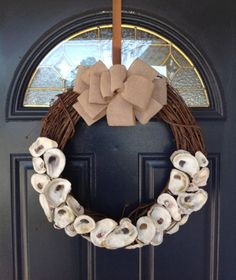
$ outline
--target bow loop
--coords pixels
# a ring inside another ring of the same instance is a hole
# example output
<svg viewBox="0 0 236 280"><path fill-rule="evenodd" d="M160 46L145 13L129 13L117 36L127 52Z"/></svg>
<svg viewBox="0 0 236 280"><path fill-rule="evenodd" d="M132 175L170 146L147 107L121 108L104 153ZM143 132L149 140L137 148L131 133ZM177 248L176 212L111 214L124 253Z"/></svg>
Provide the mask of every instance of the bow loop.
<svg viewBox="0 0 236 280"><path fill-rule="evenodd" d="M116 64L118 65L116 65L111 66L110 70L111 80L111 90L113 94L118 93L122 91L124 87L124 81L126 80L127 72L126 67L123 65Z"/></svg>
<svg viewBox="0 0 236 280"><path fill-rule="evenodd" d="M88 125L91 125L106 115L107 119L108 125L113 126L130 126L135 125L137 119L140 123L145 124L157 113L158 113L167 102L167 88L166 79L159 74L156 70L139 59L136 59L127 70L124 65L114 65L108 70L106 66L100 61L89 67L79 66L77 75L74 86L74 91L80 93L76 103L72 106L78 112Z"/></svg>
<svg viewBox="0 0 236 280"><path fill-rule="evenodd" d="M125 88L124 90L121 94L124 99L134 105L135 108L142 111L146 109L150 101L150 99L152 95L153 88L154 86L152 81L142 76L138 75L133 75L129 77L125 83Z"/></svg>

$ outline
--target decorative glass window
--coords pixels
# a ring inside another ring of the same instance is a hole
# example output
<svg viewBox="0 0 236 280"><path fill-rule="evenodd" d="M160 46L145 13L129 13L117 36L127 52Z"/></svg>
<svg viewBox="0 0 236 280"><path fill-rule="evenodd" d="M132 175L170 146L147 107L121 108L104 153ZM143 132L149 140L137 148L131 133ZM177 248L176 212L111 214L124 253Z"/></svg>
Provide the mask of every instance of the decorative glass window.
<svg viewBox="0 0 236 280"><path fill-rule="evenodd" d="M72 87L76 74L78 64L91 65L101 59L109 68L112 64L112 25L106 25L98 27L90 28L77 33L63 41L51 50L40 63L32 76L27 88L24 99L24 107L47 107L57 98L57 94L63 92ZM166 75L171 85L177 88L187 105L191 107L209 107L209 101L206 89L198 71L189 58L175 45L167 39L156 33L140 27L131 25L122 25L122 63L128 67L134 59L138 57L158 70L161 74Z"/></svg>

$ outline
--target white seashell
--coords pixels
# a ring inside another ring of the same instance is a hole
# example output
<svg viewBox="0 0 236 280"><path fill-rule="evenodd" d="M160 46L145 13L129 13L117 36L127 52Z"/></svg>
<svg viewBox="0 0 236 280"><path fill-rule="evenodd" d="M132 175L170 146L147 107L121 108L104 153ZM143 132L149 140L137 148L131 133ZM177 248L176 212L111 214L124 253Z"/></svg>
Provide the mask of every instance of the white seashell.
<svg viewBox="0 0 236 280"><path fill-rule="evenodd" d="M166 231L167 234L172 234L176 233L179 229L179 227L183 225L188 221L189 215L183 215L180 221L172 223L171 225Z"/></svg>
<svg viewBox="0 0 236 280"><path fill-rule="evenodd" d="M206 185L209 177L210 171L208 167L203 167L200 171L193 176L193 181L192 179L193 184L199 187L207 186Z"/></svg>
<svg viewBox="0 0 236 280"><path fill-rule="evenodd" d="M31 184L35 190L39 193L43 193L45 189L45 188L50 181L50 178L45 174L33 174L31 177Z"/></svg>
<svg viewBox="0 0 236 280"><path fill-rule="evenodd" d="M208 166L209 162L205 155L200 151L197 151L195 154L195 158L196 158L198 162L200 167L204 167Z"/></svg>
<svg viewBox="0 0 236 280"><path fill-rule="evenodd" d="M56 148L54 148L46 151L44 155L44 160L46 168L47 174L52 178L58 178L64 169L66 163L66 159L64 153L60 150Z"/></svg>
<svg viewBox="0 0 236 280"><path fill-rule="evenodd" d="M134 242L138 234L136 227L129 222L128 221L124 221L111 232L102 243L102 246L108 249L116 249L128 246L129 245Z"/></svg>
<svg viewBox="0 0 236 280"><path fill-rule="evenodd" d="M127 217L125 217L121 219L119 223L120 224L124 223L122 222L127 222L132 223L131 219Z"/></svg>
<svg viewBox="0 0 236 280"><path fill-rule="evenodd" d="M148 245L146 244L145 244L137 240L136 239L136 243L126 246L125 249L132 249L143 248L141 247Z"/></svg>
<svg viewBox="0 0 236 280"><path fill-rule="evenodd" d="M66 201L67 196L71 190L71 184L68 180L60 178L56 178L58 179L54 179L48 183L45 189L45 195L48 201L50 206L55 208Z"/></svg>
<svg viewBox="0 0 236 280"><path fill-rule="evenodd" d="M90 235L91 234L82 234L81 236L88 241L91 242Z"/></svg>
<svg viewBox="0 0 236 280"><path fill-rule="evenodd" d="M171 216L167 209L162 206L155 204L155 206L154 204L148 213L148 217L149 215L152 219L156 228L156 231L161 232L167 229L171 224Z"/></svg>
<svg viewBox="0 0 236 280"><path fill-rule="evenodd" d="M71 208L75 216L79 216L84 214L84 210L83 206L81 206L77 200L71 195L68 195L66 200L66 204Z"/></svg>
<svg viewBox="0 0 236 280"><path fill-rule="evenodd" d="M183 172L176 169L172 169L170 175L169 183L168 184L168 188L174 195L178 195L178 194L186 191L189 185L189 179L188 175Z"/></svg>
<svg viewBox="0 0 236 280"><path fill-rule="evenodd" d="M191 177L198 172L200 168L197 160L194 156L189 153L183 152L185 153L180 153L174 156L172 162L174 166L174 167L190 175Z"/></svg>
<svg viewBox="0 0 236 280"><path fill-rule="evenodd" d="M95 229L91 231L90 236L91 241L95 246L102 247L102 242L106 239L107 235L111 232L116 228L117 224L118 223L113 220L108 218L106 218L97 222L96 225Z"/></svg>
<svg viewBox="0 0 236 280"><path fill-rule="evenodd" d="M176 233L179 229L180 224L179 223L179 222L176 223L170 226L170 228L166 230L166 233L171 235L172 234Z"/></svg>
<svg viewBox="0 0 236 280"><path fill-rule="evenodd" d="M191 214L191 213L199 210L203 207L206 202L208 198L208 193L201 189L195 193L184 193L179 195L177 199L177 202L180 209L181 213L186 214Z"/></svg>
<svg viewBox="0 0 236 280"><path fill-rule="evenodd" d="M172 234L176 233L179 229L179 227L183 225L188 221L189 215L183 215L180 221L172 223L170 227L165 231L168 234Z"/></svg>
<svg viewBox="0 0 236 280"><path fill-rule="evenodd" d="M145 244L149 244L152 240L154 237L156 230L156 228L151 218L147 216L144 216L139 218L136 225L138 232L137 240L140 241Z"/></svg>
<svg viewBox="0 0 236 280"><path fill-rule="evenodd" d="M191 182L189 185L188 190L187 188L187 192L197 192L199 190L198 186L197 186L193 183Z"/></svg>
<svg viewBox="0 0 236 280"><path fill-rule="evenodd" d="M90 233L94 228L95 230L96 224L95 222L90 216L86 215L81 215L75 219L74 223L74 227L77 233L80 234L85 234Z"/></svg>
<svg viewBox="0 0 236 280"><path fill-rule="evenodd" d="M55 209L54 216L54 221L56 226L60 228L64 228L70 224L74 221L75 217L72 210L67 206L65 205L60 207L59 207Z"/></svg>
<svg viewBox="0 0 236 280"><path fill-rule="evenodd" d="M175 221L180 221L181 217L181 215L178 207L177 202L174 197L169 194L165 193L164 193L158 196L157 203L165 207L169 212L172 217Z"/></svg>
<svg viewBox="0 0 236 280"><path fill-rule="evenodd" d="M185 153L190 154L189 152L185 150L180 149L175 151L174 151L170 157L171 163L176 155Z"/></svg>
<svg viewBox="0 0 236 280"><path fill-rule="evenodd" d="M39 200L41 207L42 207L45 214L49 222L52 222L53 220L53 209L50 207L48 202L44 194L40 194L39 196Z"/></svg>
<svg viewBox="0 0 236 280"><path fill-rule="evenodd" d="M156 231L155 235L152 241L151 240L151 245L156 246L160 245L163 241L163 234L164 236L163 232L160 232Z"/></svg>
<svg viewBox="0 0 236 280"><path fill-rule="evenodd" d="M40 174L44 174L46 171L45 165L43 159L39 157L36 158L35 156L33 159L32 157L32 161L33 167L36 173Z"/></svg>
<svg viewBox="0 0 236 280"><path fill-rule="evenodd" d="M55 223L53 225L54 229L59 230L63 229L62 228L57 226Z"/></svg>
<svg viewBox="0 0 236 280"><path fill-rule="evenodd" d="M68 236L73 237L77 235L77 232L76 232L73 224L70 224L65 227L65 232Z"/></svg>
<svg viewBox="0 0 236 280"><path fill-rule="evenodd" d="M48 138L44 137L38 137L36 141L29 147L29 150L32 156L34 157L38 157L42 155L46 150L53 148L57 148L58 146L57 142L54 141Z"/></svg>
<svg viewBox="0 0 236 280"><path fill-rule="evenodd" d="M179 225L183 225L186 224L187 220L188 222L189 216L189 215L185 214L185 216L184 214L179 222Z"/></svg>

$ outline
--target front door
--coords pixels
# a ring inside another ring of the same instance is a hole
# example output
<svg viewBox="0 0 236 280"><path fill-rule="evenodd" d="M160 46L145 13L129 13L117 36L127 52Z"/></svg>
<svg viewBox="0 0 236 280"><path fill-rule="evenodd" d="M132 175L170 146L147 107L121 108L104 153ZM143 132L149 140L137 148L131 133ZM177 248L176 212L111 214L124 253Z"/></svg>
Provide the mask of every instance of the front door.
<svg viewBox="0 0 236 280"><path fill-rule="evenodd" d="M207 189L210 198L204 209L193 215L190 220L178 233L166 237L162 245L154 248L148 247L135 250L119 250L109 251L95 247L80 237L70 238L62 231L54 229L47 221L39 205L38 196L30 185L30 177L33 172L31 160L28 150L29 145L40 135L40 120L47 110L40 104L48 101L47 91L44 87L44 99L37 98L35 105L28 99L30 81L46 54L63 40L82 30L91 29L89 32L100 26L99 32L107 25L111 24L111 1L48 1L32 2L23 0L18 3L10 1L2 3L1 45L0 100L0 174L1 190L0 201L1 215L0 238L0 280L43 280L56 279L107 280L111 279L154 280L181 279L204 280L236 280L235 260L236 228L233 215L236 211L234 177L236 151L235 147L236 139L235 129L236 115L235 109L236 97L234 92L236 84L232 77L235 66L235 25L233 12L234 6L233 1L227 3L183 0L175 3L171 1L123 1L124 9L123 18L124 28L136 30L135 36L142 31L143 36L136 44L140 43L137 55L154 63L159 55L152 49L155 44L162 48L171 45L172 55L176 55L176 61L167 56L161 71L165 71L171 81L180 72L177 56L183 52L191 62L190 66L183 66L185 70L189 67L194 71L206 95L204 100L195 96L202 90L197 88L188 95L190 89L181 93L190 106L194 106L193 110L204 133L209 155L211 174ZM83 121L78 124L75 135L65 148L67 164L64 176L72 181L73 193L83 204L112 217L118 219L130 212L138 202L148 202L160 193L168 177L170 169L169 156L175 148L172 134L168 126L154 119L144 126L139 124L134 127L108 127L104 118L89 129ZM149 32L161 35L153 45L145 36ZM192 77L184 74L175 82L189 85ZM91 53L86 61L93 61L97 54ZM93 40L92 34L90 38L80 37L84 40ZM38 86L31 90L37 95ZM159 41L166 39L162 47ZM132 51L128 47L127 58ZM151 44L149 50L144 44ZM107 53L102 53L104 60ZM131 36L129 32L125 36Z"/></svg>

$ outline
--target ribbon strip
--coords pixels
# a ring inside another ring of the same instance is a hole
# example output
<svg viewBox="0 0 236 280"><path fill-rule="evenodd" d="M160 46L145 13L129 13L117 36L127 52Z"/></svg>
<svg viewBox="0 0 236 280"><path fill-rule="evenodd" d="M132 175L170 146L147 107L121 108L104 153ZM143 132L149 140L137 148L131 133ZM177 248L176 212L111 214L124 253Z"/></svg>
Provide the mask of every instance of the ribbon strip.
<svg viewBox="0 0 236 280"><path fill-rule="evenodd" d="M73 106L80 116L84 119L88 126L93 124L106 115L109 126L132 126L136 124L136 119L142 124L148 123L151 118L158 113L167 102L167 82L165 78L159 74L156 70L139 59L136 59L127 70L125 66L119 64L111 66L109 70L103 62L99 61L90 67L79 66L77 75L74 86L74 91L80 94L76 102Z"/></svg>

